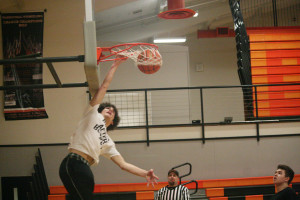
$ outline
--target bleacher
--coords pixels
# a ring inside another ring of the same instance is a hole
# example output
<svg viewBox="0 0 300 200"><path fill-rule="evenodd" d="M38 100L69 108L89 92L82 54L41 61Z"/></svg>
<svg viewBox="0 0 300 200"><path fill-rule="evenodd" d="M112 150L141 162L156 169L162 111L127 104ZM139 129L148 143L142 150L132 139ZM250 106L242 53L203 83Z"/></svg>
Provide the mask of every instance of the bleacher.
<svg viewBox="0 0 300 200"><path fill-rule="evenodd" d="M197 180L198 186L197 187L198 192L190 197L193 199L212 200L250 200L269 200L276 193L276 189L273 183L273 176L267 176L265 177L259 177L239 178L225 179L203 180ZM161 188L167 185L167 182L159 182L154 188L150 186L148 188L146 183L131 183L109 184L95 184L94 194L96 200L105 200L153 200L156 192ZM50 186L50 195L48 195L48 200L68 200L68 195L64 186ZM296 191L299 196L300 193L300 174L296 174L290 186ZM187 184L186 186L192 192L196 190L195 184Z"/></svg>

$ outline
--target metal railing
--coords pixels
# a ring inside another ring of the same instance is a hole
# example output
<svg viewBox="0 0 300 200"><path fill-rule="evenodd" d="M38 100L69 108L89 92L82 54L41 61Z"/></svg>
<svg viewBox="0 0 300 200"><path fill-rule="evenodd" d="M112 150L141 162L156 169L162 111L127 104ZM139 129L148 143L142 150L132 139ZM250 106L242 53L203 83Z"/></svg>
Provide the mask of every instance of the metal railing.
<svg viewBox="0 0 300 200"><path fill-rule="evenodd" d="M191 141L198 140L204 143L208 140L222 139L249 138L256 138L258 142L262 137L299 136L300 132L280 135L260 135L260 124L267 123L296 122L300 122L300 115L294 115L260 116L259 108L261 107L260 100L257 95L262 93L262 88L269 87L273 88L273 93L280 93L285 92L290 94L294 94L294 100L299 99L300 87L300 83L296 84L275 84L253 85L208 86L198 87L155 88L139 89L108 90L104 100L115 104L119 111L121 122L118 129L139 128L146 129L146 140L120 141L116 141L116 143L145 143L149 146L151 142L184 141ZM201 137L196 138L172 139L150 139L149 130L153 128L172 127L192 127L198 125L201 129ZM254 124L256 127L256 135L242 136L211 137L207 137L205 127L212 126L243 125ZM287 97L286 102L285 108L293 109L295 110L300 109L300 105L290 105ZM51 88L47 85L28 85L27 88ZM4 90L10 87L21 87L19 86L1 86L0 89ZM75 87L85 87L82 85L71 84ZM253 91L245 95L245 87L249 91ZM277 111L283 108L274 107ZM245 102L249 103L252 105L245 105ZM290 88L284 90L281 88Z"/></svg>
<svg viewBox="0 0 300 200"><path fill-rule="evenodd" d="M189 168L188 172L186 174L182 175L179 176L179 185L183 185L184 186L194 183L195 185L195 191L189 194L192 195L193 195L197 193L198 189L198 182L194 180L192 180L182 184L181 183L182 178L188 176L192 173L192 165L189 163L187 162L173 167L172 168L172 169L176 169L181 168L185 166L188 166Z"/></svg>
<svg viewBox="0 0 300 200"><path fill-rule="evenodd" d="M296 111L300 109L300 105L290 105L290 101L296 100L300 103L300 84L265 84L263 85L247 85L217 86L193 87L161 88L156 88L124 90L109 90L104 100L115 104L119 111L121 118L124 122L120 124L119 128L146 128L147 136L147 143L149 146L149 129L162 127L185 126L201 126L202 137L198 139L205 143L205 140L210 139L205 137L205 127L210 126L229 125L256 124L256 136L248 136L251 137L256 137L259 142L261 136L259 124L264 123L295 122L300 122L300 114L284 114L286 109L292 109ZM276 93L280 94L284 92L292 94L293 98L274 99L270 98L262 98L261 95L268 95L268 91L262 91L267 87L273 87L272 94ZM273 101L281 101L282 107L275 106L267 107L265 102L269 103ZM274 112L275 110L277 114L267 116L260 110L267 111ZM245 95L244 88L248 88L249 94ZM282 91L283 87L290 87L286 91ZM247 106L244 105L247 101Z"/></svg>

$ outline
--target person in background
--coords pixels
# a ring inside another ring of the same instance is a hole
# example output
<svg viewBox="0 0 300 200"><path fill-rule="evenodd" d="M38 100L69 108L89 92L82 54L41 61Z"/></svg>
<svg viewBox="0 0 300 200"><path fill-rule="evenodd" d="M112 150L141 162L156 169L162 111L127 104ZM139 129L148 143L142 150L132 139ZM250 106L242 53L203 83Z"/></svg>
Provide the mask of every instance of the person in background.
<svg viewBox="0 0 300 200"><path fill-rule="evenodd" d="M291 187L290 189L289 185L292 181L294 177L294 172L289 166L280 164L277 166L277 170L275 172L273 179L274 184L276 188L277 192L272 198L272 200L297 200L297 197L295 192Z"/></svg>
<svg viewBox="0 0 300 200"><path fill-rule="evenodd" d="M168 171L168 185L160 189L155 196L155 200L188 200L190 199L189 190L185 186L179 185L178 186L179 180L179 174L177 170L173 169L172 169Z"/></svg>

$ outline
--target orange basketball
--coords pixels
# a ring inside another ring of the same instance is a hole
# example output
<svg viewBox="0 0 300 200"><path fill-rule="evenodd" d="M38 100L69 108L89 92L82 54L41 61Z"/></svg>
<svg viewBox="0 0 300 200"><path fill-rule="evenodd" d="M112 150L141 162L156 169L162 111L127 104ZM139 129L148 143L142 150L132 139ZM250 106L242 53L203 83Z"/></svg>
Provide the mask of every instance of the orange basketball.
<svg viewBox="0 0 300 200"><path fill-rule="evenodd" d="M161 65L161 56L158 51L151 51L150 49L146 49L140 53L137 59L138 67L140 71L146 74L152 74L156 72L160 69Z"/></svg>

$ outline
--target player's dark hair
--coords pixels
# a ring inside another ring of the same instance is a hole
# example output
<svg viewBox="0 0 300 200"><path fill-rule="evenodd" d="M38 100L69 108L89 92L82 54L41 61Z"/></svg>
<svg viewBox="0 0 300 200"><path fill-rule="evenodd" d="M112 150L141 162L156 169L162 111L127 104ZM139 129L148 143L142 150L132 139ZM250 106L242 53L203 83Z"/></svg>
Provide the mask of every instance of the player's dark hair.
<svg viewBox="0 0 300 200"><path fill-rule="evenodd" d="M285 177L289 177L289 179L288 183L289 185L292 181L294 177L294 172L289 166L281 164L280 163L277 167L277 169L281 169L285 171Z"/></svg>
<svg viewBox="0 0 300 200"><path fill-rule="evenodd" d="M101 113L104 109L108 107L112 107L114 109L115 115L115 116L113 120L113 124L112 124L106 128L108 129L106 130L111 130L115 129L118 125L120 121L120 117L119 117L117 108L115 107L116 106L108 102L103 102L105 103L101 103L98 109L98 112Z"/></svg>

